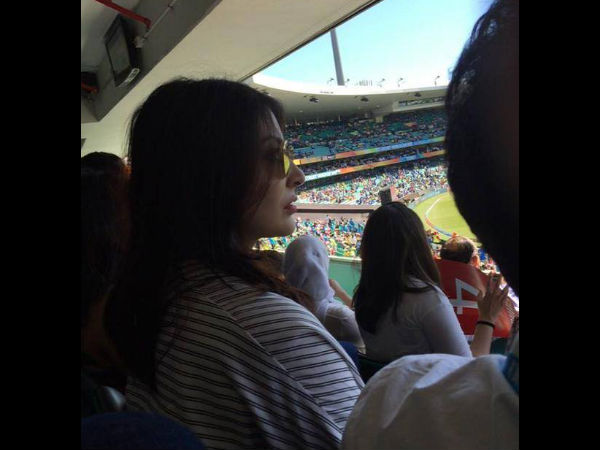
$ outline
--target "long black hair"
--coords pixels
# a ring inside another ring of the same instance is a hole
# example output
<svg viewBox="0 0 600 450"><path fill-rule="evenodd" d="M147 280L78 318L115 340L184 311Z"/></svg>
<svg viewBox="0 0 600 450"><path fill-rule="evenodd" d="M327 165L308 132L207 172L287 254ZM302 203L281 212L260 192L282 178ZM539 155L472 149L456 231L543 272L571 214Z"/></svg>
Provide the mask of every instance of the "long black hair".
<svg viewBox="0 0 600 450"><path fill-rule="evenodd" d="M283 109L276 100L241 83L216 79L201 80L177 79L158 87L135 112L130 127L128 154L131 165L130 190L132 221L131 249L125 273L107 307L107 328L129 371L153 388L155 377L155 351L162 318L168 305L166 282L171 270L184 261L197 261L218 273L238 276L251 285L261 289L277 292L306 305L306 298L256 262L258 256L242 246L238 231L245 214L257 207L267 189L268 177L259 141L261 127L272 122L271 112L283 129Z"/></svg>
<svg viewBox="0 0 600 450"><path fill-rule="evenodd" d="M93 305L105 298L118 278L122 268L128 245L129 231L129 214L127 206L128 174L123 160L116 155L103 152L93 152L81 158L81 327L88 326L90 310Z"/></svg>
<svg viewBox="0 0 600 450"><path fill-rule="evenodd" d="M362 260L360 280L353 297L357 321L360 327L371 333L375 333L378 321L383 314L400 303L404 292L421 292L431 289L435 285L440 286L440 276L431 252L422 223L416 213L400 202L388 202L377 209L370 215L364 230L360 250L360 255ZM408 278L413 277L427 284L423 287L416 287Z"/></svg>
<svg viewBox="0 0 600 450"><path fill-rule="evenodd" d="M519 285L519 173L519 0L496 0L476 23L452 74L446 97L446 109L448 121L445 140L449 183L452 189L457 207L479 240L496 261L511 287L518 293Z"/></svg>

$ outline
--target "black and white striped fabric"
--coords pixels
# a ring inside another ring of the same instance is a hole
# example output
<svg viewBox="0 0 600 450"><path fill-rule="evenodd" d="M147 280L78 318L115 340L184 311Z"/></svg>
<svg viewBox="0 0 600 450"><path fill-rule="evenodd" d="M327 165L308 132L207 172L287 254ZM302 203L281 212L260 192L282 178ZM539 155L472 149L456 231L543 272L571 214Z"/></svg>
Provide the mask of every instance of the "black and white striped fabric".
<svg viewBox="0 0 600 450"><path fill-rule="evenodd" d="M175 285L174 294L157 347L157 391L153 392L138 380L131 378L128 383L126 397L130 409L156 412L176 419L194 431L208 449L338 449L346 421L364 385L354 364L338 343L309 311L289 299L274 293L260 293L237 278L208 279L209 273L198 266L188 265Z"/></svg>

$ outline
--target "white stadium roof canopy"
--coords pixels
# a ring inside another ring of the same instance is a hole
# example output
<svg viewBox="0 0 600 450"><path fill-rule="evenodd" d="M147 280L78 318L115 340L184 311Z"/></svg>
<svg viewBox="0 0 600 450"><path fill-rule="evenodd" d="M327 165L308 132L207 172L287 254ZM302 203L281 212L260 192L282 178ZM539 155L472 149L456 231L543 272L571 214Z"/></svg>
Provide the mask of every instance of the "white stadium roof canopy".
<svg viewBox="0 0 600 450"><path fill-rule="evenodd" d="M259 73L247 81L249 85L274 97L283 104L288 122L296 120L300 122L308 122L322 120L332 120L341 117L373 117L385 115L393 112L429 108L442 105L443 101L410 105L410 102L432 99L438 99L445 96L447 86L435 86L405 89L387 89L375 86L329 86L310 84L270 77ZM318 102L310 101L317 98Z"/></svg>

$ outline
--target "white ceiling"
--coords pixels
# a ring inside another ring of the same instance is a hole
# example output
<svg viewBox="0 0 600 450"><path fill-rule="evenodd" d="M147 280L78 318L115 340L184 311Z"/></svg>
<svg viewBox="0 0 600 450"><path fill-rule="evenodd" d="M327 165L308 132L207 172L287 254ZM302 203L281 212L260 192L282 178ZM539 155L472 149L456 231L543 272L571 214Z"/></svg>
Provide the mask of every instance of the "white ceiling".
<svg viewBox="0 0 600 450"><path fill-rule="evenodd" d="M363 9L377 1L370 0L223 0L193 29L143 78L99 122L81 124L81 137L86 140L81 155L94 151L105 151L123 155L127 123L136 107L159 85L177 76L202 77L224 77L235 80L244 80ZM91 40L99 40L115 15L109 8L92 0L82 0L82 50L93 47ZM96 9L96 5L111 11L110 17ZM89 34L85 34L84 29L89 20ZM120 6L125 6L126 1L119 1ZM93 64L94 60L90 55L89 64Z"/></svg>

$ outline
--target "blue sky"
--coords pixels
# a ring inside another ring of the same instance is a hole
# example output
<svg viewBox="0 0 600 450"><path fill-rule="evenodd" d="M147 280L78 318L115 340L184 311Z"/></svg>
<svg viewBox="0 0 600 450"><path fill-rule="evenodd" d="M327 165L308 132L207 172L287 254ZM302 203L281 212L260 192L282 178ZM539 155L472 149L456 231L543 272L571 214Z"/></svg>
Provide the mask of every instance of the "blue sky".
<svg viewBox="0 0 600 450"><path fill-rule="evenodd" d="M385 77L384 87L397 88L399 78L403 78L399 87L404 88L434 85L434 79L439 75L438 84L448 84L448 69L454 65L476 21L489 7L491 0L384 0L336 29L344 77L350 79L347 85L352 86L360 80L372 80L374 85ZM297 81L324 84L331 78L336 78L330 34L327 33L262 72L266 75Z"/></svg>

